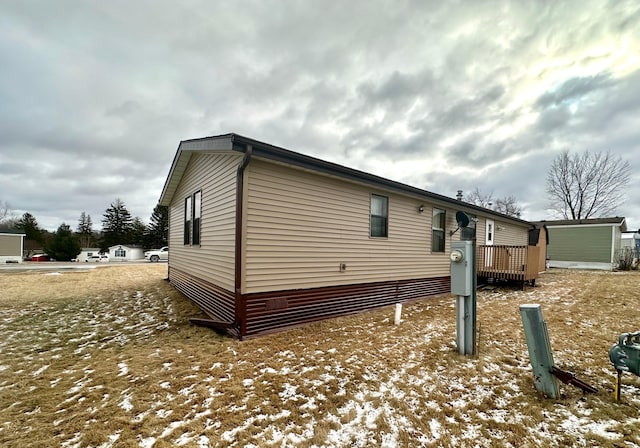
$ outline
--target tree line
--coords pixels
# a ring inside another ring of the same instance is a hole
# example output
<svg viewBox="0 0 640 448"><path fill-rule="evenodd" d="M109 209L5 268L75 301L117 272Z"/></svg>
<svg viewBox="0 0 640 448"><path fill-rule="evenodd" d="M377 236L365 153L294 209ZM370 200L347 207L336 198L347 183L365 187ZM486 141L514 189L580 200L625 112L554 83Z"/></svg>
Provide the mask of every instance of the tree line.
<svg viewBox="0 0 640 448"><path fill-rule="evenodd" d="M101 222L102 226L101 230L94 230L91 216L83 211L80 215L76 229L72 230L70 225L63 222L54 233L39 227L37 220L31 213L25 213L19 218L13 215L7 202L0 202L0 229L20 231L25 233L25 251L28 256L38 251L42 250L56 260L67 261L76 257L82 249L92 247L99 248L101 252L106 252L109 247L120 244L141 246L146 249L166 246L168 239L168 209L157 204L151 215L149 224L145 225L139 217L132 217L122 200L117 198L105 211Z"/></svg>
<svg viewBox="0 0 640 448"><path fill-rule="evenodd" d="M624 201L627 187L630 181L631 169L628 162L607 152L592 153L588 151L573 154L566 150L554 158L548 170L545 187L549 203L548 213L561 218L574 220L603 217L615 211ZM168 209L159 205L154 208L149 224L145 225L140 218L132 216L118 197L103 214L102 231L94 231L91 216L82 211L75 233L65 222L53 234L39 228L34 216L26 212L20 219L13 217L8 203L0 201L0 228L22 230L26 235L25 248L39 244L54 258L61 260L73 258L80 252L80 248L97 246L104 251L109 247L118 244L138 245L144 248L167 246L168 232ZM463 200L511 216L520 217L523 211L513 194L494 200L493 192L485 193L477 188Z"/></svg>

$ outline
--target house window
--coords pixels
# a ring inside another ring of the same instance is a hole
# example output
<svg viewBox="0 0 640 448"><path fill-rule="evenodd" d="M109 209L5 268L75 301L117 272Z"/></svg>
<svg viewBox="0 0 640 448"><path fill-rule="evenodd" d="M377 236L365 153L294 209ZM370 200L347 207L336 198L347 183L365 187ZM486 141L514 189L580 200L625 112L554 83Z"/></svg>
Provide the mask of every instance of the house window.
<svg viewBox="0 0 640 448"><path fill-rule="evenodd" d="M193 200L193 235L192 242L195 246L200 244L200 228L201 206L201 191L197 191L199 192L194 193Z"/></svg>
<svg viewBox="0 0 640 448"><path fill-rule="evenodd" d="M191 227L192 207L192 197L190 196L185 199L184 222L184 245L189 245L191 241L190 236Z"/></svg>
<svg viewBox="0 0 640 448"><path fill-rule="evenodd" d="M372 194L371 197L370 222L370 237L388 237L388 197Z"/></svg>
<svg viewBox="0 0 640 448"><path fill-rule="evenodd" d="M445 232L446 214L444 210L435 208L433 210L432 233L432 252L445 252Z"/></svg>
<svg viewBox="0 0 640 448"><path fill-rule="evenodd" d="M116 249L114 252L114 256L117 257L126 257L126 250L119 248L121 249Z"/></svg>

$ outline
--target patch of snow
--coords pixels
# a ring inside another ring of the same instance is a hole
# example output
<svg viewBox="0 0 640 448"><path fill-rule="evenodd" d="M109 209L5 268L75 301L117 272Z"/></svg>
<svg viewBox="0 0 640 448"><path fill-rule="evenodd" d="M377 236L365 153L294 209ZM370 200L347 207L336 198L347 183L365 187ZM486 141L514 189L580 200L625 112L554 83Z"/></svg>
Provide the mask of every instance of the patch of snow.
<svg viewBox="0 0 640 448"><path fill-rule="evenodd" d="M141 438L143 437L139 436L139 444L141 448L153 448L157 440L155 437Z"/></svg>
<svg viewBox="0 0 640 448"><path fill-rule="evenodd" d="M99 448L109 448L113 447L115 443L119 440L121 433L121 431L117 431L116 433L109 435L108 440L108 441L100 445L99 444Z"/></svg>
<svg viewBox="0 0 640 448"><path fill-rule="evenodd" d="M45 371L51 366L49 365L45 365L43 366L31 374L34 376L34 377L39 375Z"/></svg>
<svg viewBox="0 0 640 448"><path fill-rule="evenodd" d="M34 411L25 412L25 415L32 415L40 413L41 410L40 405L33 410Z"/></svg>
<svg viewBox="0 0 640 448"><path fill-rule="evenodd" d="M80 442L82 435L81 433L76 433L73 437L61 443L60 446L66 448L70 448L81 447ZM55 421L54 424L55 426Z"/></svg>
<svg viewBox="0 0 640 448"><path fill-rule="evenodd" d="M128 374L128 366L125 362L121 362L117 364L120 370L120 373L117 375L120 376L124 376Z"/></svg>
<svg viewBox="0 0 640 448"><path fill-rule="evenodd" d="M118 405L120 408L128 412L132 410L133 410L133 406L131 402L131 399L132 395L127 393L123 392L124 397L123 399Z"/></svg>
<svg viewBox="0 0 640 448"><path fill-rule="evenodd" d="M441 436L442 425L436 419L432 419L429 423L429 427L433 437L436 440L440 438Z"/></svg>
<svg viewBox="0 0 640 448"><path fill-rule="evenodd" d="M283 400L284 401L292 400L293 401L297 401L296 393L297 389L298 386L289 384L290 383L285 383L283 387L283 391L279 393L279 395Z"/></svg>
<svg viewBox="0 0 640 448"><path fill-rule="evenodd" d="M156 415L160 418L166 418L173 413L173 410L170 410L160 409L156 411Z"/></svg>
<svg viewBox="0 0 640 448"><path fill-rule="evenodd" d="M578 417L567 411L565 411L560 414L564 414L565 420L559 425L568 433L575 435L583 435L587 433L592 433L604 438L611 440L616 440L620 439L621 435L617 433L609 431L619 423L615 420L601 421L591 421L588 419Z"/></svg>
<svg viewBox="0 0 640 448"><path fill-rule="evenodd" d="M189 432L185 432L178 437L175 442L176 446L182 446L187 444L193 442L193 438Z"/></svg>
<svg viewBox="0 0 640 448"><path fill-rule="evenodd" d="M174 430L186 424L188 422L184 421L174 421L170 423L169 424L162 433L161 432L160 438L165 438L171 434Z"/></svg>

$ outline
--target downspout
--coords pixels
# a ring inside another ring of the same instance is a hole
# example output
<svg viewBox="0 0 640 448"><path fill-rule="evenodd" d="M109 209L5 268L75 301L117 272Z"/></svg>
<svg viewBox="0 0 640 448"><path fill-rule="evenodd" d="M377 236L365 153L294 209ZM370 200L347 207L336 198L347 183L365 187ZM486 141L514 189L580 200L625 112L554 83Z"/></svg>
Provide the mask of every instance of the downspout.
<svg viewBox="0 0 640 448"><path fill-rule="evenodd" d="M236 189L236 203L235 226L235 322L235 327L238 328L240 338L242 338L244 330L243 326L246 325L245 310L242 303L242 284L243 262L242 252L243 242L243 220L244 212L243 208L244 188L244 172L250 161L252 154L252 145L247 144L245 154L243 159L237 170Z"/></svg>

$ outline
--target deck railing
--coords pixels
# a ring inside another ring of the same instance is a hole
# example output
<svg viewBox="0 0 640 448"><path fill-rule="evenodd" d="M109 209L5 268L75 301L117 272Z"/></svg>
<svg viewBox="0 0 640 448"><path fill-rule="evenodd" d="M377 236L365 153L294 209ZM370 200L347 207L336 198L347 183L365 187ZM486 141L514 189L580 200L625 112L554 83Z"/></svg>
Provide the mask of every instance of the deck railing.
<svg viewBox="0 0 640 448"><path fill-rule="evenodd" d="M509 280L529 281L534 280L538 277L538 262L540 254L540 248L536 246L496 245L479 245L477 252L477 276L482 277Z"/></svg>

